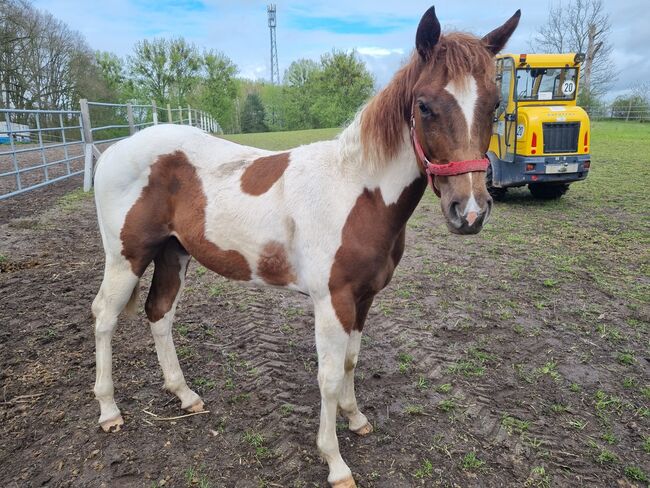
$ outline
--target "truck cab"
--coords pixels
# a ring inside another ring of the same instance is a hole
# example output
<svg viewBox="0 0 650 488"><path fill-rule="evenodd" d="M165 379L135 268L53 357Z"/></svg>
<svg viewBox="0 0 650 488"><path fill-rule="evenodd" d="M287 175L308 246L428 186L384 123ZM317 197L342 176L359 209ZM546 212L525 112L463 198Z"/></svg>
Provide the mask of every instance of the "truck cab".
<svg viewBox="0 0 650 488"><path fill-rule="evenodd" d="M559 198L567 191L569 184L586 178L590 168L591 159L589 151L590 123L587 113L575 104L578 91L580 63L585 59L583 54L502 54L496 58L497 85L500 92L500 103L495 112L492 137L487 155L491 163L486 173L488 189L495 199L503 198L508 188L527 185L534 197L545 199Z"/></svg>

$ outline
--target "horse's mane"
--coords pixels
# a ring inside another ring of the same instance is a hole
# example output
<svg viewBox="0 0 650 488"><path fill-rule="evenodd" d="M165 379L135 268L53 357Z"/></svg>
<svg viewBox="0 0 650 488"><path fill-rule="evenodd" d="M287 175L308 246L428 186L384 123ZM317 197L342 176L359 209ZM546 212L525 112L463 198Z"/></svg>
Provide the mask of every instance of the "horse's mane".
<svg viewBox="0 0 650 488"><path fill-rule="evenodd" d="M449 80L455 80L469 74L491 76L493 60L481 39L470 34L459 32L452 32L441 37L428 61L424 62L417 52L413 52L410 59L395 75L389 84L368 102L350 125L350 129L360 128L359 142L362 147L362 159L369 165L374 167L397 156L399 149L404 144L405 124L409 123L413 101L413 88L424 69L445 69ZM343 140L351 135L344 133L340 136Z"/></svg>

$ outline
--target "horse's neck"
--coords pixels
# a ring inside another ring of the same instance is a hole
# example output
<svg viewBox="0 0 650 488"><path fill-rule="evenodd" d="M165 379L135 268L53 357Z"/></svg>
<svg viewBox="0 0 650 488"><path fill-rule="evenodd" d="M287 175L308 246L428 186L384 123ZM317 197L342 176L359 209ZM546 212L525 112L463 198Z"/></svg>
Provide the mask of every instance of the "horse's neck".
<svg viewBox="0 0 650 488"><path fill-rule="evenodd" d="M361 135L361 118L364 112L361 111L339 137L339 153L341 170L346 177L359 181L363 187L372 190L376 188L380 189L384 202L388 205L395 203L410 184L423 177L419 167L411 144L407 124L403 126L402 143L394 156L386 157L375 151L364 150Z"/></svg>

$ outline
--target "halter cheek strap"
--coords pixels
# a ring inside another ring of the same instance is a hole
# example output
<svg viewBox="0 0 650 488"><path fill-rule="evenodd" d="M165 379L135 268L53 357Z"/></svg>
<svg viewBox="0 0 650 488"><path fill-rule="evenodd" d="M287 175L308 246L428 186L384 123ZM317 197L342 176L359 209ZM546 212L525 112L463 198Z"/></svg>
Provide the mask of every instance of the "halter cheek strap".
<svg viewBox="0 0 650 488"><path fill-rule="evenodd" d="M417 136L415 128L415 118L413 113L411 119L411 127L410 131L413 146L418 159L422 165L424 171L427 176L428 182L435 194L440 198L440 193L433 183L433 176L452 176L477 171L486 171L489 165L489 161L487 158L471 160L455 161L451 161L446 164L435 164L430 162L426 156Z"/></svg>

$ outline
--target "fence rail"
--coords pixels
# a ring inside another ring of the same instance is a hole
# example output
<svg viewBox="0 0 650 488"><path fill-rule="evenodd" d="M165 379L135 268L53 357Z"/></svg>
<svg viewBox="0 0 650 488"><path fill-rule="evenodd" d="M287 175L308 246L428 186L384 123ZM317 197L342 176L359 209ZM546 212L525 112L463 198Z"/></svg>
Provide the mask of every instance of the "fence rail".
<svg viewBox="0 0 650 488"><path fill-rule="evenodd" d="M587 106L583 107L587 112L592 120L605 120L609 119L614 120L635 121L644 122L650 122L650 107L646 105L637 106L633 105L610 104L610 105Z"/></svg>
<svg viewBox="0 0 650 488"><path fill-rule="evenodd" d="M161 123L172 123L195 126L209 132L222 132L221 127L209 114L190 107L173 108L168 106L162 109L154 104L117 104L80 100L80 110L46 110L0 109L0 201L77 175L84 174L84 190L88 191L92 186L92 177L95 162L107 145L125 138L144 128Z"/></svg>

